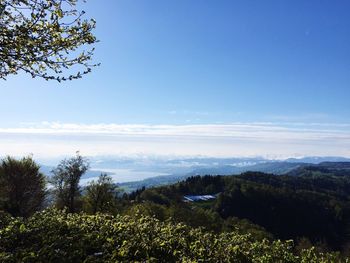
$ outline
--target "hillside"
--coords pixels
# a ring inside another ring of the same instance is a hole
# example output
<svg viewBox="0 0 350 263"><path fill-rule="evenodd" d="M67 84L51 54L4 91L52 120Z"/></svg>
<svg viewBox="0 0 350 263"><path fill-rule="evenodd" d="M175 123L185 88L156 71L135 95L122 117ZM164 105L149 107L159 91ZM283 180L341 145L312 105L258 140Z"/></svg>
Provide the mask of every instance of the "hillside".
<svg viewBox="0 0 350 263"><path fill-rule="evenodd" d="M350 189L349 163L326 162L316 165L312 164L298 167L284 175L258 172L246 172L238 175L214 176L193 176L174 184L150 188L143 188L122 196L113 196L111 192L104 192L105 201L101 202L103 189L94 185L97 191L93 192L91 186L81 191L81 197L76 204L76 210L69 214L63 206L58 211L58 203L24 218L10 216L10 211L4 212L0 211L0 262L60 262L63 257L65 262L128 262L132 261L147 262L317 262L347 262L350 251ZM104 189L113 189L114 183L105 181ZM195 196L212 194L211 199L195 198ZM97 210L91 210L92 200L96 200ZM185 195L191 195L192 199L184 199ZM94 192L96 199L91 199Z"/></svg>
<svg viewBox="0 0 350 263"><path fill-rule="evenodd" d="M305 238L314 244L334 250L348 251L350 223L350 179L348 167L350 163L336 163L332 162L297 168L284 175L276 175L257 172L248 172L234 176L199 176L191 177L174 185L147 189L133 196L134 200L145 201L165 207L171 210L180 207L185 210L189 207L203 211L200 213L212 213L211 218L220 217L223 225L232 218L245 219L254 224L264 228L274 236L283 239L293 239L297 242ZM182 195L217 194L217 198L213 201L208 202L183 204ZM212 222L205 222L206 226L211 228Z"/></svg>
<svg viewBox="0 0 350 263"><path fill-rule="evenodd" d="M199 175L237 175L248 171L269 173L278 175L282 175L286 174L291 175L301 175L308 170L313 169L328 169L329 172L335 172L335 168L344 172L344 169L349 169L349 162L331 162L328 160L349 160L345 158L335 157L308 157L310 158L294 159L288 159L285 161L276 161L256 159L208 159L193 161L195 160L186 160L187 164L191 164L185 171L163 176L157 176L138 181L122 183L119 184L119 186L129 192L145 187L152 187L176 183L189 177ZM232 165L227 163L232 162ZM192 164L197 163L197 166ZM168 169L167 172L171 172Z"/></svg>

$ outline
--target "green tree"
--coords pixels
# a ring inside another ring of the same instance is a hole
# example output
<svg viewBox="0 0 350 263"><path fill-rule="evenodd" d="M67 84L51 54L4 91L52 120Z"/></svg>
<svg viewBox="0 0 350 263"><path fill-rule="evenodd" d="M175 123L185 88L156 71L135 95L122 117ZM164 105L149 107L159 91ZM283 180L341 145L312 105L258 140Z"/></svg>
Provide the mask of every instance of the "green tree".
<svg viewBox="0 0 350 263"><path fill-rule="evenodd" d="M89 212L94 214L98 212L112 212L116 209L117 187L112 181L112 178L106 174L101 174L98 180L90 182L86 189L86 194L84 199L84 203L85 211Z"/></svg>
<svg viewBox="0 0 350 263"><path fill-rule="evenodd" d="M42 208L46 197L46 182L45 177L39 170L39 165L30 157L25 157L19 160L11 157L7 157L2 160L0 167L0 207L12 215L15 216L27 217L31 215Z"/></svg>
<svg viewBox="0 0 350 263"><path fill-rule="evenodd" d="M87 159L83 157L77 152L75 157L69 159L65 159L61 161L59 165L52 171L53 175L50 182L53 186L53 191L55 196L56 206L60 208L67 207L69 212L74 213L80 201L81 194L81 190L79 184L81 178L84 173L88 170L89 166Z"/></svg>
<svg viewBox="0 0 350 263"><path fill-rule="evenodd" d="M92 32L95 27L95 22L92 18L91 20L83 19L84 11L78 11L76 7L79 0L0 0L0 78L4 79L11 74L17 74L20 70L30 74L33 78L40 77L46 80L55 80L60 81L76 79L90 72L92 67L98 65L91 62L94 51L94 48L86 49L86 46L95 44L98 41Z"/></svg>

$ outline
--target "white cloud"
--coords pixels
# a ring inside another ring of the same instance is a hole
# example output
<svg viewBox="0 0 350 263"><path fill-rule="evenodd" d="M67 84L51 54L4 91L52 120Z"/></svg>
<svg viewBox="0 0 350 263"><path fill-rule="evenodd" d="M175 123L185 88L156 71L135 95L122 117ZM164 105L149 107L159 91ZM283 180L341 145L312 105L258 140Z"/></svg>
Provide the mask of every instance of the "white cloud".
<svg viewBox="0 0 350 263"><path fill-rule="evenodd" d="M108 154L121 154L125 155L138 153L151 154L226 156L279 155L287 156L304 155L327 155L350 156L350 125L345 123L341 124L309 123L279 123L263 122L220 124L186 125L152 125L130 124L86 124L51 122L24 124L20 127L6 128L0 128L0 154L21 155L31 153L40 156L52 156L72 154L77 150L81 150L83 154L89 155Z"/></svg>

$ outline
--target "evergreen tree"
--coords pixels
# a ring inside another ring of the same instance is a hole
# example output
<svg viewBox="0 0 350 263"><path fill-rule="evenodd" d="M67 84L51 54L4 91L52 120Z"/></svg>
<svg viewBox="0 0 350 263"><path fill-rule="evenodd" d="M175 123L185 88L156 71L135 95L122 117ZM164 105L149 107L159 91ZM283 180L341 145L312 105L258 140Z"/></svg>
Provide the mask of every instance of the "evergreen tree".
<svg viewBox="0 0 350 263"><path fill-rule="evenodd" d="M28 217L43 207L46 195L46 182L45 177L39 170L39 165L30 157L25 157L19 160L11 157L7 157L2 160L0 167L0 208L14 216Z"/></svg>

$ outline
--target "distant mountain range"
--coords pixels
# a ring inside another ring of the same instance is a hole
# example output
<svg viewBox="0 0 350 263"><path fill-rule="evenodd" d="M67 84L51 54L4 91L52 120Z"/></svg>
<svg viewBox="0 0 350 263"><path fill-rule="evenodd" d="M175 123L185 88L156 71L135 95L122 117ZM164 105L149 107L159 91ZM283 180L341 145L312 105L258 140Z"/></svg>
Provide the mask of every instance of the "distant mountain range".
<svg viewBox="0 0 350 263"><path fill-rule="evenodd" d="M350 162L350 158L338 157L315 157L291 158L284 160L270 160L262 157L250 158L211 158L207 157L189 158L168 158L146 157L89 157L91 169L83 176L82 180L83 184L98 177L102 173L106 173L112 176L115 182L119 184L125 191L131 191L140 188L174 183L194 175L227 175L238 174L248 171L254 171L278 174L285 174L301 167L328 162ZM41 166L41 171L48 176L51 176L51 172L54 166L49 166L45 164Z"/></svg>
<svg viewBox="0 0 350 263"><path fill-rule="evenodd" d="M320 164L326 166L331 162L339 166L343 163L348 167L350 167L350 159L342 157L306 157L298 159L293 158L281 161L262 159L259 158L255 159L241 159L237 158L231 159L221 159L218 163L218 159L212 158L196 160L196 164L190 167L192 169L186 173L180 174L171 174L167 176L158 176L134 182L121 183L120 186L127 191L135 190L140 188L175 183L191 176L198 175L229 175L240 174L248 171L252 171L277 174L278 175L291 173L299 168L307 167ZM194 161L192 158L190 161ZM226 164L230 162L232 164ZM188 164L188 159L186 161Z"/></svg>

